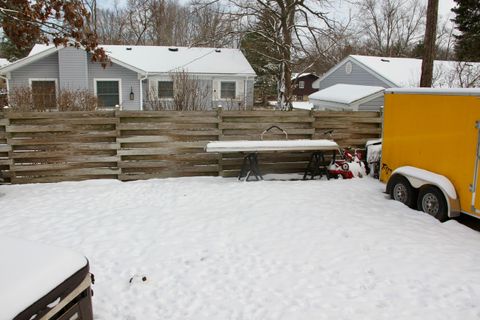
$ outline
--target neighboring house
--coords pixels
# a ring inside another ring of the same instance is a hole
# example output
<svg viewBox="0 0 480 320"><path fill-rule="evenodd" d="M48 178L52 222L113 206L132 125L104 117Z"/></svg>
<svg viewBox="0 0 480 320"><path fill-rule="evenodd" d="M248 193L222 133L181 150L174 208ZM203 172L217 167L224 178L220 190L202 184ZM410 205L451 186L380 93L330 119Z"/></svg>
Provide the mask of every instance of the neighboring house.
<svg viewBox="0 0 480 320"><path fill-rule="evenodd" d="M309 95L318 90L312 87L312 85L319 77L311 73L292 73L292 79L294 87L293 92L293 96L296 101L307 101Z"/></svg>
<svg viewBox="0 0 480 320"><path fill-rule="evenodd" d="M342 110L365 111L378 111L382 106L378 104L379 98L383 99L384 87L352 85L344 84L337 84L318 91L309 96L309 100L315 110Z"/></svg>
<svg viewBox="0 0 480 320"><path fill-rule="evenodd" d="M409 58L394 58L370 56L350 55L327 72L321 77L313 83L313 87L321 90L337 84L344 84L370 86L387 88L410 87L418 87L420 82L422 60ZM450 61L434 61L433 84L434 87L465 87L480 86L480 63L473 63ZM383 95L370 103L379 107L384 105Z"/></svg>
<svg viewBox="0 0 480 320"><path fill-rule="evenodd" d="M198 48L149 46L102 45L112 62L104 68L98 63L91 61L91 55L83 50L70 47L60 47L36 45L27 57L0 69L0 74L7 78L7 84L10 91L16 88L30 86L34 95L43 95L44 101L53 101L59 90L88 90L97 96L102 106L111 107L117 105L126 110L144 110L153 101L167 103L173 101L181 77L175 75L185 75L196 84L191 86L196 96L200 95L207 109L220 106L227 107L244 107L253 105L253 87L255 76L254 71L239 49Z"/></svg>

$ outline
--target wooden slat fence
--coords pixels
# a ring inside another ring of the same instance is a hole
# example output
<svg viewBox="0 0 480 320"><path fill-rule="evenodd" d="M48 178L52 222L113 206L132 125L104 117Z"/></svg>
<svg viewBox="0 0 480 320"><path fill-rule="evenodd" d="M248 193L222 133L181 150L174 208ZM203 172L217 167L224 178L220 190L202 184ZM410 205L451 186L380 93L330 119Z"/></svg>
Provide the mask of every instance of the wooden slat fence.
<svg viewBox="0 0 480 320"><path fill-rule="evenodd" d="M7 111L0 115L0 169L8 182L17 183L50 182L108 178L119 179L124 181L153 178L205 175L237 176L243 158L243 154L208 154L203 150L207 142L219 140L258 140L262 131L275 124L286 130L290 139L329 138L322 133L330 128L335 130L333 137L341 146L362 147L367 140L381 136L382 117L379 113L374 112L274 111L185 111L127 111L113 110L90 112L20 112ZM262 172L301 172L305 167L310 156L310 152L294 152L290 153L263 153L259 155ZM281 131L271 131L264 139L284 139Z"/></svg>
<svg viewBox="0 0 480 320"><path fill-rule="evenodd" d="M29 112L19 113L7 112L6 116L8 123L6 127L7 143L10 148L10 171L12 183L23 183L67 181L104 178L117 178L119 173L117 151L119 147L116 141L117 135L116 127L118 121L113 111L97 112Z"/></svg>

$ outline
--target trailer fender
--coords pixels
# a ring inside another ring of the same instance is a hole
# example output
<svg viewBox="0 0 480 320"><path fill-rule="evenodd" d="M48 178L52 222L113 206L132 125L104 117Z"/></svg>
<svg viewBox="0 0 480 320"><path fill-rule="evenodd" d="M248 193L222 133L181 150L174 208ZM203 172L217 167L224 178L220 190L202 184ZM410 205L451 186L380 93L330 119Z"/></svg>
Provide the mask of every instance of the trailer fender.
<svg viewBox="0 0 480 320"><path fill-rule="evenodd" d="M391 175L389 181L395 175L400 175L405 177L413 187L418 189L425 185L432 185L440 189L446 200L448 208L448 217L454 217L459 216L461 211L460 207L460 203L454 186L450 180L444 176L422 169L410 166L403 166L394 170ZM388 182L387 184L387 192L390 193Z"/></svg>

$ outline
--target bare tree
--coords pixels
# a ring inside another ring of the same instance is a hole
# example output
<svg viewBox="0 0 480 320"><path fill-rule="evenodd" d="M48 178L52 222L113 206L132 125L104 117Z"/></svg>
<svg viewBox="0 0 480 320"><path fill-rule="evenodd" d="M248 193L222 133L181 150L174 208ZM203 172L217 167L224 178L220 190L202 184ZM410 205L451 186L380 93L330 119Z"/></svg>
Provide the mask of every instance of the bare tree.
<svg viewBox="0 0 480 320"><path fill-rule="evenodd" d="M148 98L144 106L145 110L163 110L186 111L194 111L205 110L209 108L209 101L208 96L211 91L211 87L201 81L196 77L183 70L170 73L170 78L173 83L173 93L171 98L159 98L158 89L154 87L149 87L147 96Z"/></svg>
<svg viewBox="0 0 480 320"><path fill-rule="evenodd" d="M432 87L433 71L433 65L435 57L436 43L436 30L438 18L438 0L428 0L427 19L427 23L425 32L424 43L425 47L422 62L421 78L420 83L420 87Z"/></svg>
<svg viewBox="0 0 480 320"><path fill-rule="evenodd" d="M286 110L291 108L293 87L291 79L294 59L301 51L305 51L306 38L311 38L314 44L318 42L316 30L330 27L329 20L326 15L321 9L325 1L320 0L224 0L228 5L230 19L241 22L243 32L254 32L271 50L270 61L278 66L278 83L277 87L278 97L278 108ZM215 0L204 3L204 6L221 3L221 0ZM266 20L265 24L258 24L262 20ZM268 51L262 54L269 55Z"/></svg>
<svg viewBox="0 0 480 320"><path fill-rule="evenodd" d="M360 20L358 23L359 36L362 40L367 51L370 54L386 56L406 56L412 48L414 44L422 39L425 20L425 7L420 0L360 0L355 3L358 8Z"/></svg>

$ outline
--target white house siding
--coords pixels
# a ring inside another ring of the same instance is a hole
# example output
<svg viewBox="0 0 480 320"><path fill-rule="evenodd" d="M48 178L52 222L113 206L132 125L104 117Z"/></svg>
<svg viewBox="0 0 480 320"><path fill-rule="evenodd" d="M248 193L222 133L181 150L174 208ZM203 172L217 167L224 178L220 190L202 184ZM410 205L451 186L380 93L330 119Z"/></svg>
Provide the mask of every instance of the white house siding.
<svg viewBox="0 0 480 320"><path fill-rule="evenodd" d="M253 80L249 80L245 77L217 77L213 80L212 101L212 105L215 107L221 106L226 109L233 109L253 106ZM220 95L221 91L221 81L236 81L236 99L230 100L221 99Z"/></svg>
<svg viewBox="0 0 480 320"><path fill-rule="evenodd" d="M346 71L345 64L351 62L347 60L342 63L336 70L327 76L319 82L319 89L321 90L336 84L348 84L357 85L374 86L378 86L387 88L391 88L391 85L379 79L364 69L361 65L354 61L351 61L352 66L351 72L349 75Z"/></svg>
<svg viewBox="0 0 480 320"><path fill-rule="evenodd" d="M95 79L99 80L104 79L121 79L121 101L122 109L127 110L140 110L140 81L137 73L116 64L115 63L109 64L104 68L98 63L91 62L89 55L88 70L88 83L89 89L92 93L95 92ZM133 90L134 96L134 100L130 100L130 92Z"/></svg>
<svg viewBox="0 0 480 320"><path fill-rule="evenodd" d="M210 76L202 75L198 76L194 75L199 83L200 92L204 94L204 99L203 104L209 109L216 108L220 106L226 109L234 108L243 107L245 101L247 106L253 106L253 101L254 97L253 94L254 80L245 80L248 78L236 76ZM237 99L231 100L220 99L220 85L221 81L236 81L236 93ZM171 81L171 76L167 75L150 76L148 87L151 88L152 92L156 92L157 88L157 81ZM145 100L148 100L148 93L145 93Z"/></svg>
<svg viewBox="0 0 480 320"><path fill-rule="evenodd" d="M9 89L12 90L19 87L29 87L29 79L36 78L44 78L55 79L59 80L58 56L57 52L50 55L44 58L12 71L10 76L9 83Z"/></svg>
<svg viewBox="0 0 480 320"><path fill-rule="evenodd" d="M60 77L59 85L60 89L75 90L79 89L82 90L88 89L87 60L87 55L85 50L69 47L68 47L58 51L59 79Z"/></svg>

